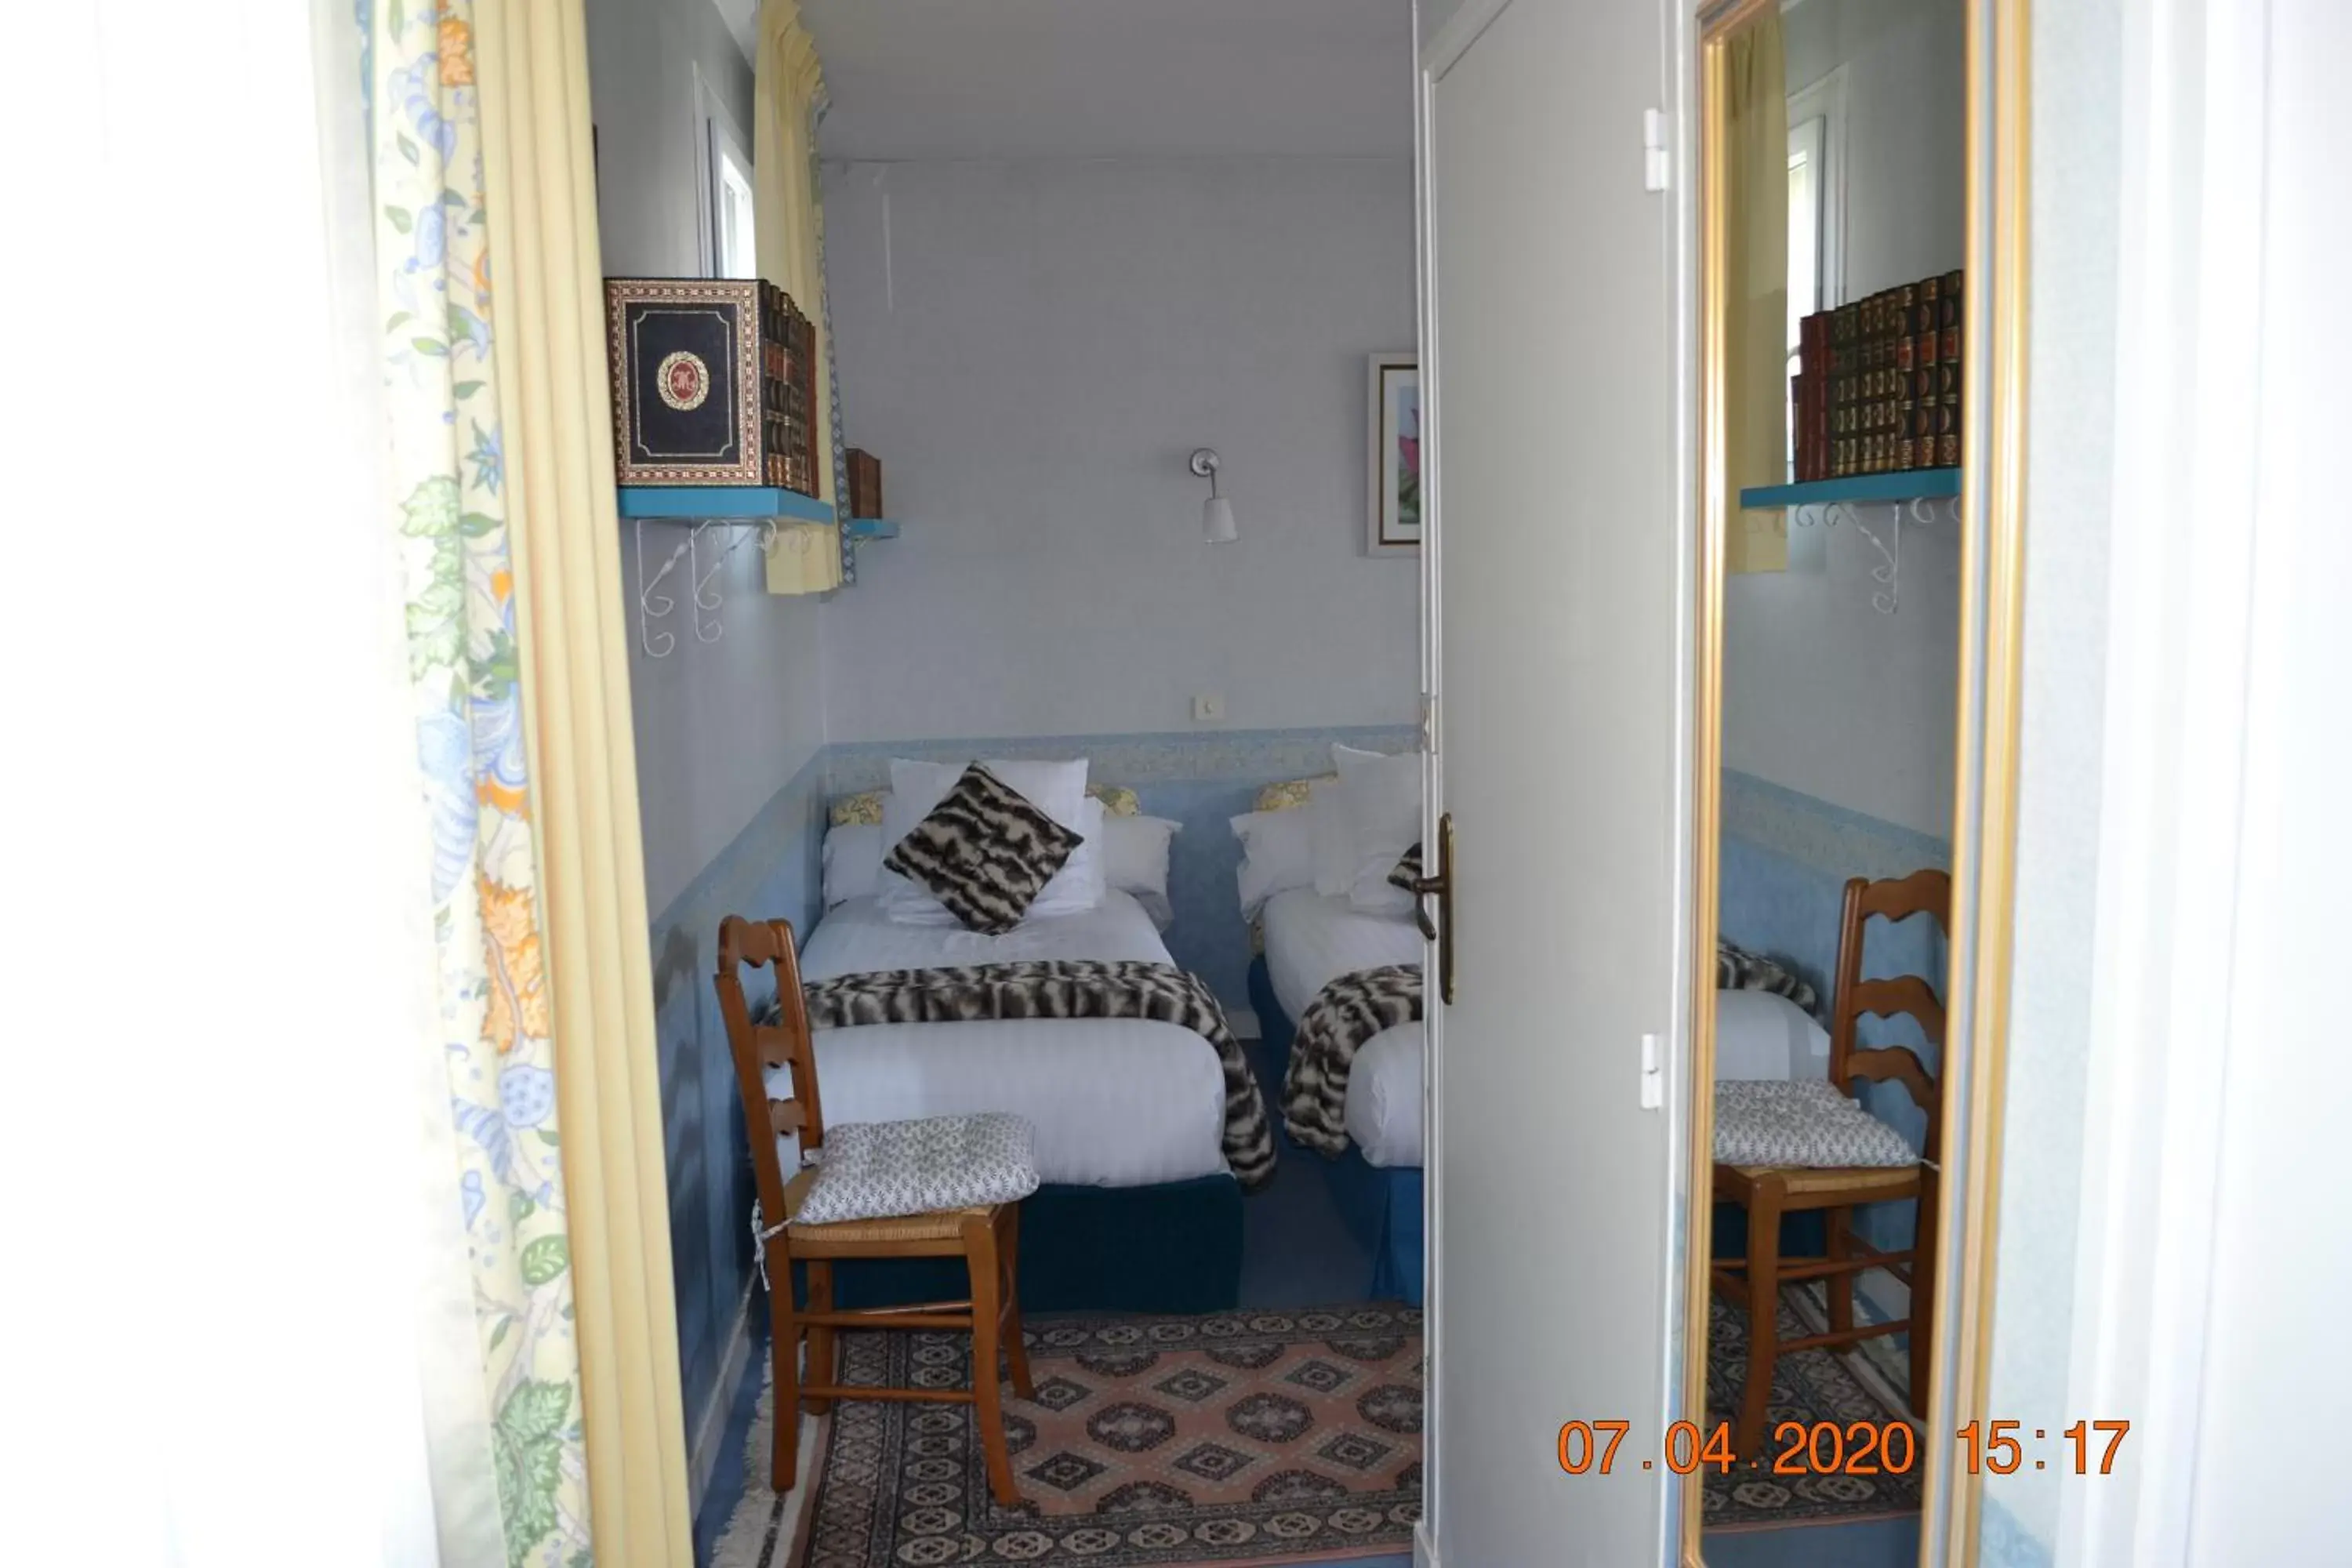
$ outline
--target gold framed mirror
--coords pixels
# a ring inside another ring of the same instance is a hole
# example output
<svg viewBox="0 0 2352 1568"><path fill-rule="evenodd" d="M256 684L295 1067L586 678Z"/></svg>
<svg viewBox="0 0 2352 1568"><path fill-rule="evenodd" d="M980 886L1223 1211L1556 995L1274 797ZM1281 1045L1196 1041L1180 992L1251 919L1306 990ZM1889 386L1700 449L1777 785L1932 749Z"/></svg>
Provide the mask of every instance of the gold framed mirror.
<svg viewBox="0 0 2352 1568"><path fill-rule="evenodd" d="M2026 0L1724 0L1698 14L1698 579L1695 586L1694 964L1681 1411L1698 1437L1680 1489L1680 1561L1703 1563L1710 1528L1773 1531L1780 1557L1743 1542L1738 1561L1814 1561L1803 1532L1850 1527L1873 1532L1858 1561L1973 1563L1978 1495L1958 1433L1979 1414L1985 1376L2009 950L2021 517Z"/></svg>

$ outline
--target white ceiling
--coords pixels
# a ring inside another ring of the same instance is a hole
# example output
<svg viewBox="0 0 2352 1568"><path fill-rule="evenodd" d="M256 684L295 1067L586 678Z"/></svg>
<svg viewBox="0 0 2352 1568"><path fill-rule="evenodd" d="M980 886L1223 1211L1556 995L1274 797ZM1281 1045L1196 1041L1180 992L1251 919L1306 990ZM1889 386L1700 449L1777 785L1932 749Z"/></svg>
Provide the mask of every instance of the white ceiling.
<svg viewBox="0 0 2352 1568"><path fill-rule="evenodd" d="M803 0L803 13L816 39L833 102L819 138L826 159L1192 157L1230 155L1410 155L1412 28L1410 0Z"/></svg>

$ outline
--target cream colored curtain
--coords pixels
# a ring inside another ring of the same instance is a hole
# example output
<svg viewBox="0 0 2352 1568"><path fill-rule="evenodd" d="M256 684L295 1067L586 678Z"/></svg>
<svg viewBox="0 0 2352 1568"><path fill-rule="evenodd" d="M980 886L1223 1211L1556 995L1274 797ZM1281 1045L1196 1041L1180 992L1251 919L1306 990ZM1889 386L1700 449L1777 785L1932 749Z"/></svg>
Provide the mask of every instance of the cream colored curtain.
<svg viewBox="0 0 2352 1568"><path fill-rule="evenodd" d="M691 1535L649 954L614 470L582 0L481 0L477 27L488 224L498 267L494 324L506 356L498 391L503 418L506 516L512 539L516 635L539 837L548 994L551 998L583 1408L587 1489L596 1561L635 1568L691 1568Z"/></svg>
<svg viewBox="0 0 2352 1568"><path fill-rule="evenodd" d="M1727 298L1729 318L1726 323L1727 569L1734 573L1784 570L1787 563L1787 513L1742 510L1737 494L1744 487L1785 483L1788 395L1786 336L1789 176L1785 68L1779 9L1770 5L1727 42L1726 161Z"/></svg>
<svg viewBox="0 0 2352 1568"><path fill-rule="evenodd" d="M782 287L816 325L817 358L815 422L819 494L835 500L832 357L824 293L821 211L814 127L825 94L821 62L795 0L763 0L760 14L756 75L754 169L757 258L761 276ZM772 594L808 594L839 587L842 580L838 528L802 524L784 528L767 558L767 587Z"/></svg>
<svg viewBox="0 0 2352 1568"><path fill-rule="evenodd" d="M586 1561L597 1547L581 1426L584 1388L572 1320L575 1310L567 1084L549 1005L536 799L545 785L529 762L512 645L518 548L504 452L512 342L499 340L490 283L510 257L488 234L471 0L446 0L436 8L380 5L366 9L376 302L380 321L388 521L400 542L423 796L428 812L443 1100L452 1124L447 1196L463 1225L476 1336L474 1399L434 1389L429 1420L441 1555L453 1564Z"/></svg>

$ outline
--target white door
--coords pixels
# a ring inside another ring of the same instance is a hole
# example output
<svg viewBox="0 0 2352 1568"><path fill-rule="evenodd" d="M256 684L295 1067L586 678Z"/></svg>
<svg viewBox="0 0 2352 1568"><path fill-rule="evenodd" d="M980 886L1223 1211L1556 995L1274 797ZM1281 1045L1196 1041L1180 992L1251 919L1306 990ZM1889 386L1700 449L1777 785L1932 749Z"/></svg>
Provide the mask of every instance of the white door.
<svg viewBox="0 0 2352 1568"><path fill-rule="evenodd" d="M1662 105L1666 16L1656 0L1470 0L1423 57L1427 390L1433 419L1435 805L1454 819L1456 1001L1433 1012L1433 1542L1444 1568L1660 1563L1664 1496L1662 1438L1669 1177L1667 1116L1641 1107L1642 1037L1675 1032L1680 679L1688 640L1682 614L1669 197L1644 190L1643 110ZM1611 1477L1564 1475L1555 1457L1558 1429L1569 1420L1632 1422Z"/></svg>

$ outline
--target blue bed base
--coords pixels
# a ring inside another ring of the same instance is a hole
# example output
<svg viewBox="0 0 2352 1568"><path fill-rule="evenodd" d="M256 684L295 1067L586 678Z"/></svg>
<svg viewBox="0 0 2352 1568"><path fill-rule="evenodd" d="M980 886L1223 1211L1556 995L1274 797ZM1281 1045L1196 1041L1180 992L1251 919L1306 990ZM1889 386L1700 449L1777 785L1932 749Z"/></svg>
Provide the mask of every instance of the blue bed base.
<svg viewBox="0 0 2352 1568"><path fill-rule="evenodd" d="M1370 1250L1374 1260L1369 1295L1372 1300L1402 1300L1416 1306L1423 1304L1425 1240L1423 1169L1371 1167L1353 1144L1336 1161L1292 1142L1278 1115L1280 1088L1297 1028L1275 995L1264 957L1253 961L1249 977L1250 997L1262 1031L1253 1053L1253 1065L1276 1115L1276 1133L1281 1158L1309 1163L1320 1168L1352 1233ZM1786 1258L1817 1258L1826 1255L1826 1218L1820 1211L1802 1211L1783 1215L1780 1253ZM1738 1259L1746 1256L1746 1211L1726 1202L1714 1206L1710 1253L1717 1259Z"/></svg>
<svg viewBox="0 0 2352 1568"><path fill-rule="evenodd" d="M1238 1304L1243 1250L1243 1194L1232 1175L1223 1174L1138 1187L1045 1185L1021 1205L1020 1291L1024 1312L1092 1311L1197 1313L1230 1310ZM969 1292L965 1265L961 1258L848 1259L835 1265L836 1304L853 1309L961 1299Z"/></svg>
<svg viewBox="0 0 2352 1568"><path fill-rule="evenodd" d="M1423 1305L1424 1246L1423 1172L1420 1167L1373 1167L1352 1144L1336 1160L1301 1147L1290 1139L1279 1116L1279 1096L1297 1027L1275 996L1264 957L1254 958L1249 975L1250 998L1260 1026L1260 1037L1252 1048L1253 1065L1273 1115L1280 1160L1310 1163L1320 1170L1349 1229L1373 1258L1366 1296L1374 1300L1400 1300L1417 1307Z"/></svg>

